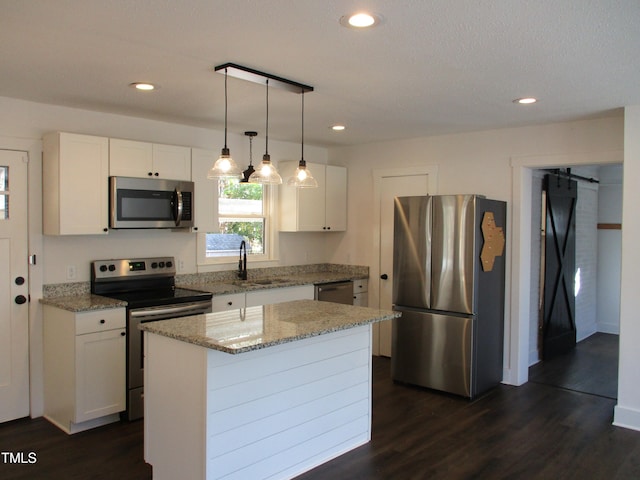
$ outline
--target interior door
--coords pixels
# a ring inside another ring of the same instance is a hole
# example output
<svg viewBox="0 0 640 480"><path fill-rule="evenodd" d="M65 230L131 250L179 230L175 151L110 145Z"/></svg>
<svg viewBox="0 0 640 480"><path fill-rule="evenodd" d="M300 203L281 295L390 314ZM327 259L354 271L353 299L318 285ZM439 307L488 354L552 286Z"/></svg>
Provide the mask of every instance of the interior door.
<svg viewBox="0 0 640 480"><path fill-rule="evenodd" d="M0 150L0 423L29 415L28 310L28 264L27 209L27 154L23 152Z"/></svg>
<svg viewBox="0 0 640 480"><path fill-rule="evenodd" d="M379 258L380 264L379 295L379 308L388 310L392 309L393 271L394 216L395 196L410 196L427 195L429 191L429 179L427 174L419 174L417 175L387 176L382 178L380 193L380 244ZM374 354L391 357L392 336L392 320L380 322L374 331Z"/></svg>
<svg viewBox="0 0 640 480"><path fill-rule="evenodd" d="M570 351L576 345L575 304L574 284L575 280L575 226L577 195L577 182L557 175L546 175L544 183L546 198L546 220L544 250L544 271L542 337L542 359L546 360Z"/></svg>

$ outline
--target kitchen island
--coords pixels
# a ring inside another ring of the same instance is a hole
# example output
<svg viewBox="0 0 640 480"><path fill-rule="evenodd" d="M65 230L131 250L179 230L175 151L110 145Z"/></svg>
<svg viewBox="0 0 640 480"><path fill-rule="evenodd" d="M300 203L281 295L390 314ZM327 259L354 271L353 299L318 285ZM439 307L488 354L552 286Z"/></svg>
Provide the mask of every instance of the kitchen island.
<svg viewBox="0 0 640 480"><path fill-rule="evenodd" d="M399 317L397 312L308 300L297 301L141 324L141 329L145 331L145 460L153 466L153 479L229 479L292 478L369 441L371 437L371 323Z"/></svg>

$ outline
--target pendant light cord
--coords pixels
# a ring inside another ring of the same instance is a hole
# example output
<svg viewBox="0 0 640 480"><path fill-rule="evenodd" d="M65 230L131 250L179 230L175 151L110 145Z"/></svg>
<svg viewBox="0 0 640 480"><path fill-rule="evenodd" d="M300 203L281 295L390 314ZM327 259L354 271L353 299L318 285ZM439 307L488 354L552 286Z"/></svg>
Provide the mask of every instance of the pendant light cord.
<svg viewBox="0 0 640 480"><path fill-rule="evenodd" d="M301 160L304 161L304 91L303 89L301 93L302 99L302 110L301 129Z"/></svg>
<svg viewBox="0 0 640 480"><path fill-rule="evenodd" d="M227 149L227 68L225 68L225 97L224 95L225 103L225 124L224 143L224 148Z"/></svg>
<svg viewBox="0 0 640 480"><path fill-rule="evenodd" d="M265 155L268 155L268 137L269 115L269 79L267 79L266 82L266 118L265 139Z"/></svg>

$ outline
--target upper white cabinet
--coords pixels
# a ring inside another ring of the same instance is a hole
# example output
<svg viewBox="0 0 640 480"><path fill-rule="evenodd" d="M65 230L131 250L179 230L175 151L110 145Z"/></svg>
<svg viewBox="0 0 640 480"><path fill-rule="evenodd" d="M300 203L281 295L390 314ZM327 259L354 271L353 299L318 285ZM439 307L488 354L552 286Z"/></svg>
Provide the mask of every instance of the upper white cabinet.
<svg viewBox="0 0 640 480"><path fill-rule="evenodd" d="M109 140L103 137L57 132L43 136L43 234L50 235L104 234L108 232L108 186L109 164Z"/></svg>
<svg viewBox="0 0 640 480"><path fill-rule="evenodd" d="M155 144L144 142L120 139L110 139L109 144L110 149L109 158L109 176L119 176L181 180L189 181L191 177L191 149L187 147L169 145Z"/></svg>
<svg viewBox="0 0 640 480"><path fill-rule="evenodd" d="M308 163L307 166L318 183L318 188L305 188L301 189L283 185L280 189L280 231L345 231L347 224L347 171L345 167ZM292 176L299 162L281 162L278 167L284 179Z"/></svg>
<svg viewBox="0 0 640 480"><path fill-rule="evenodd" d="M195 188L194 208L195 212L194 225L193 230L204 233L209 232L215 232L218 228L217 222L218 184L216 180L207 179L207 173L219 156L219 152L208 150L194 148L192 151L191 173Z"/></svg>

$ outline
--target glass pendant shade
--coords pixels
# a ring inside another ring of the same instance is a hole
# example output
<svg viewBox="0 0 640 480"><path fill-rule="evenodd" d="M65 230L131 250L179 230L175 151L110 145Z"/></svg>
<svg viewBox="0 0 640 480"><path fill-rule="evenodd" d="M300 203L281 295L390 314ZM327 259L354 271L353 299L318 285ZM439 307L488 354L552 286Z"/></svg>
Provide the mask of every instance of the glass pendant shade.
<svg viewBox="0 0 640 480"><path fill-rule="evenodd" d="M275 167L271 162L269 154L265 154L262 161L261 165L259 165L257 170L249 176L249 183L268 184L282 184L282 179Z"/></svg>
<svg viewBox="0 0 640 480"><path fill-rule="evenodd" d="M208 172L207 177L208 179L227 178L238 178L242 177L242 172L230 155L229 148L223 148L220 156Z"/></svg>
<svg viewBox="0 0 640 480"><path fill-rule="evenodd" d="M288 178L287 185L292 186L299 188L317 188L318 184L314 177L313 177L304 160L300 160L299 165L295 171L292 177Z"/></svg>

